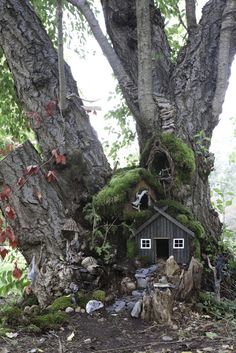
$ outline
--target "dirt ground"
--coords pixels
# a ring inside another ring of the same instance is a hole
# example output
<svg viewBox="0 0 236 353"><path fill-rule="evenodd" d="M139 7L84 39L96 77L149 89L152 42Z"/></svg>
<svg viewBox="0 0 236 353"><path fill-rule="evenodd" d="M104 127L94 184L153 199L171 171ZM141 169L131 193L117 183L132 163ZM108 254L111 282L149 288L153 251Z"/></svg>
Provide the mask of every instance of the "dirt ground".
<svg viewBox="0 0 236 353"><path fill-rule="evenodd" d="M180 308L176 308L175 318L170 326L162 326L155 323L148 323L144 322L140 319L132 319L128 313L119 314L115 316L108 314L105 310L97 312L92 315L77 313L70 314L70 322L65 327L61 327L58 331L51 331L40 335L26 334L20 331L13 331L19 336L11 338L5 337L0 337L0 353L35 353L39 352L44 353L85 353L89 352L100 353L173 353L203 353L207 352L220 353L236 353L236 325L231 321L214 321L211 317L190 311L186 307L183 313Z"/></svg>

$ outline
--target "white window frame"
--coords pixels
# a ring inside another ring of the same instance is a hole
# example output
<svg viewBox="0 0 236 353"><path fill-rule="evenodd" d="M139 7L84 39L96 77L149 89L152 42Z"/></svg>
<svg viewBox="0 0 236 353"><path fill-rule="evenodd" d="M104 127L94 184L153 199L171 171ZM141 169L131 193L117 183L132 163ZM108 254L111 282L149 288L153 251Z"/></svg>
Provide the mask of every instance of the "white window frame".
<svg viewBox="0 0 236 353"><path fill-rule="evenodd" d="M184 249L184 238L174 238L173 241L173 249ZM179 241L183 242L182 243L182 244L183 245L179 246Z"/></svg>
<svg viewBox="0 0 236 353"><path fill-rule="evenodd" d="M140 243L140 248L143 249L151 249L151 238L141 238ZM149 242L149 245L148 246L144 246L143 243L144 242Z"/></svg>

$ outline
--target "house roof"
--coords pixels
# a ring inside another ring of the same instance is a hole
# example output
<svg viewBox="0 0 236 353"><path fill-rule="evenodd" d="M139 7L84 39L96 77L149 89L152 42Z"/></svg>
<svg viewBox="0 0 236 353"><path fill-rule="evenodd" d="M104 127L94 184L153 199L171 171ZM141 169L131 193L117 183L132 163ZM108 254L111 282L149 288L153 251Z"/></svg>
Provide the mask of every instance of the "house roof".
<svg viewBox="0 0 236 353"><path fill-rule="evenodd" d="M166 211L155 206L153 208L157 213L144 223L138 228L135 234L137 235L138 234L150 224L154 222L160 215L164 217L187 233L191 236L194 236L194 233L182 224L165 212Z"/></svg>

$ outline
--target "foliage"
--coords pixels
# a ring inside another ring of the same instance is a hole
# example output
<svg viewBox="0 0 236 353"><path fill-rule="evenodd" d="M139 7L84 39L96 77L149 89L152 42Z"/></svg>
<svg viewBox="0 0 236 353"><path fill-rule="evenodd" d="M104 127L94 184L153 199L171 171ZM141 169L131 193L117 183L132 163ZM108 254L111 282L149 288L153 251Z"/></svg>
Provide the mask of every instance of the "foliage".
<svg viewBox="0 0 236 353"><path fill-rule="evenodd" d="M129 259L133 259L137 256L138 252L137 246L135 240L133 239L128 239L127 242L127 258Z"/></svg>
<svg viewBox="0 0 236 353"><path fill-rule="evenodd" d="M29 283L27 276L27 270L26 263L23 257L18 250L11 250L8 255L4 259L0 260L0 296L7 296L11 295L22 296L24 290ZM14 266L13 262L18 261L22 273L21 278L17 279L13 277L13 270Z"/></svg>
<svg viewBox="0 0 236 353"><path fill-rule="evenodd" d="M119 217L123 218L123 207L125 203L129 199L132 188L138 184L142 180L146 181L150 187L152 187L157 193L162 194L162 189L159 182L156 179L151 173L146 170L142 168L136 168L130 169L118 170L112 178L106 187L101 190L93 199L94 207L102 214L106 215L109 206L109 217Z"/></svg>
<svg viewBox="0 0 236 353"><path fill-rule="evenodd" d="M1 325L8 325L12 326L19 325L19 324L21 321L23 313L21 309L15 305L5 305L0 308L0 319Z"/></svg>
<svg viewBox="0 0 236 353"><path fill-rule="evenodd" d="M129 212L127 211L124 212L124 221L129 224L131 224L136 228L138 227L150 218L154 213L154 211L150 210L142 210L138 212L134 210Z"/></svg>
<svg viewBox="0 0 236 353"><path fill-rule="evenodd" d="M89 203L84 207L83 211L85 215L84 218L91 224L92 228L91 235L89 241L89 247L91 251L95 251L98 256L102 258L105 263L109 263L113 256L111 251L112 249L109 241L108 236L116 232L117 227L115 224L116 219L111 223L103 223L102 219L95 209L93 203Z"/></svg>
<svg viewBox="0 0 236 353"><path fill-rule="evenodd" d="M119 153L122 149L127 148L131 146L134 142L136 138L136 134L134 126L134 121L132 116L124 99L121 94L119 86L117 84L115 92L113 95L109 97L109 100L119 100L119 103L111 110L105 115L105 119L107 120L108 124L105 128L109 134L109 140L104 141L103 144L106 154L112 159L113 163L120 163L120 157ZM138 161L138 156L131 153L132 154L126 155L121 157L126 159L126 165L134 166ZM115 141L111 144L110 140L114 140Z"/></svg>
<svg viewBox="0 0 236 353"><path fill-rule="evenodd" d="M226 317L229 318L236 318L236 300L232 301L227 299L224 299L220 302L215 299L215 297L214 293L208 292L204 292L200 294L200 296L201 302L203 306L203 310L207 313L211 315L212 315L218 319L221 319Z"/></svg>
<svg viewBox="0 0 236 353"><path fill-rule="evenodd" d="M170 46L172 50L172 57L173 61L176 61L177 56L181 46L184 44L186 36L185 13L185 9L180 7L180 2L177 0L171 0L167 1L163 0L155 0L155 4L161 11L166 21L165 26L165 30L168 40Z"/></svg>

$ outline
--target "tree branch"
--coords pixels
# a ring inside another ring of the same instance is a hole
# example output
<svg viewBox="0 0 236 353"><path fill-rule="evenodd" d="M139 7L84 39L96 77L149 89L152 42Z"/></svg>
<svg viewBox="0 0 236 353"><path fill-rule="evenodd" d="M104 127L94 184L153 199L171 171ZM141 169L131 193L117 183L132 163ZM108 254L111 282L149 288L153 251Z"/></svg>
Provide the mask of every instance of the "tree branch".
<svg viewBox="0 0 236 353"><path fill-rule="evenodd" d="M187 23L187 27L189 34L197 27L196 15L196 11L195 0L185 0L186 15Z"/></svg>
<svg viewBox="0 0 236 353"><path fill-rule="evenodd" d="M138 50L138 95L140 111L143 118L149 123L153 124L155 113L155 104L153 98L153 91L152 68L152 61L151 38L150 13L149 4L149 0L136 0L136 6L137 28Z"/></svg>
<svg viewBox="0 0 236 353"><path fill-rule="evenodd" d="M219 115L221 113L226 91L228 86L228 81L230 74L230 68L232 60L232 57L230 57L230 51L232 43L232 35L235 30L236 20L236 0L227 0L226 6L223 13L222 18L222 23L221 28L219 45L218 62L218 67L216 87L215 93L212 104L213 108L213 119L215 124L217 124Z"/></svg>
<svg viewBox="0 0 236 353"><path fill-rule="evenodd" d="M92 31L95 38L96 39L113 70L116 77L120 85L123 94L128 103L129 107L131 111L138 120L140 116L140 113L137 104L135 104L131 98L127 93L127 90L130 91L134 90L133 84L129 77L125 71L121 62L114 50L103 33L99 24L94 14L86 0L66 0L70 3L78 8L82 13L86 19Z"/></svg>

